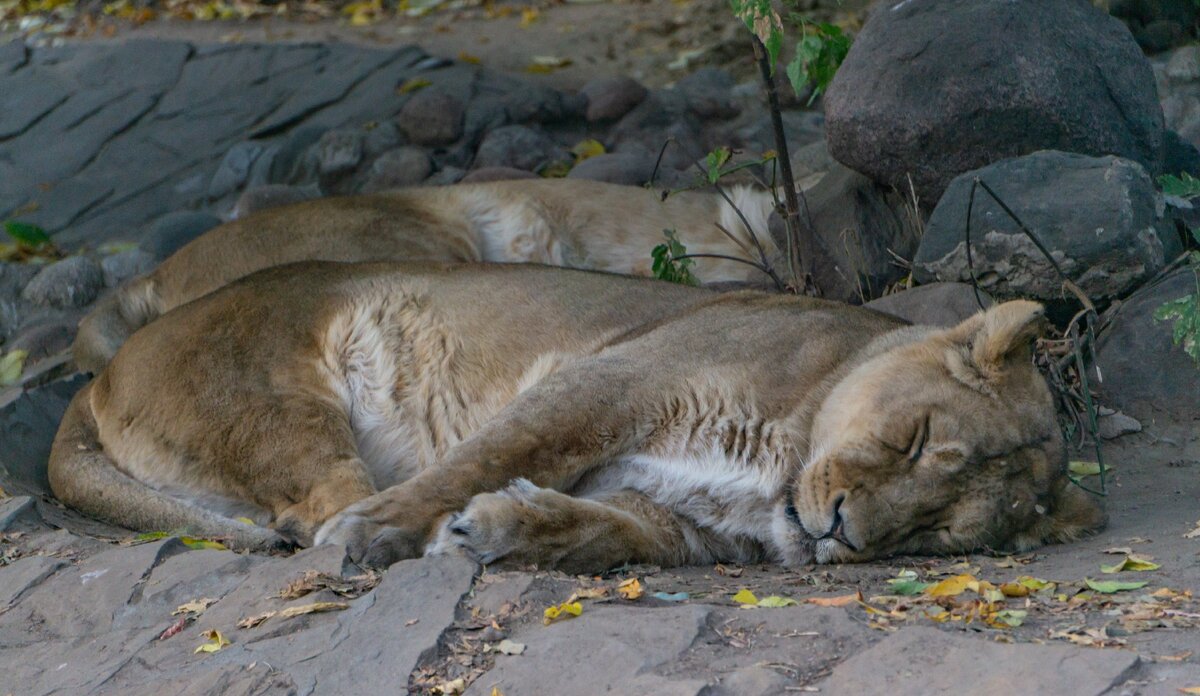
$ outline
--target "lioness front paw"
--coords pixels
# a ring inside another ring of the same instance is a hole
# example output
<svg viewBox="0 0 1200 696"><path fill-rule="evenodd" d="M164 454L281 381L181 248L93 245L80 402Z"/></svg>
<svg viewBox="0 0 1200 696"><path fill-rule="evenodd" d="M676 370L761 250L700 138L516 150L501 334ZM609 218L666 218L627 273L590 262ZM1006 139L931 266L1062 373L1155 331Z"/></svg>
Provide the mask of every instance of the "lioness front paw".
<svg viewBox="0 0 1200 696"><path fill-rule="evenodd" d="M461 513L449 515L440 527L434 541L426 548L426 555L436 555L461 553L480 563L489 564L516 554L525 557L524 536L521 529L523 516L539 506L537 499L547 492L554 496L555 492L540 488L525 479L518 479L500 492L475 495Z"/></svg>

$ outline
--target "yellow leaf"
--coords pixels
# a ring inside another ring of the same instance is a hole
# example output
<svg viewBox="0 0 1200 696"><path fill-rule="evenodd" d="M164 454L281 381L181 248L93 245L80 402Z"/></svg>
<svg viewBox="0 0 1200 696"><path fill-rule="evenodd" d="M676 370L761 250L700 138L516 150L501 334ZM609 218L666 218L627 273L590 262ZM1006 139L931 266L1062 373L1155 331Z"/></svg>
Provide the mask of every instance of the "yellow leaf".
<svg viewBox="0 0 1200 696"><path fill-rule="evenodd" d="M757 605L758 599L753 592L747 589L742 589L732 597L733 601L739 604L746 605Z"/></svg>
<svg viewBox="0 0 1200 696"><path fill-rule="evenodd" d="M950 577L937 583L925 590L925 594L936 597L947 596L956 596L969 589L969 585L973 583L978 583L977 579L971 575L964 574Z"/></svg>
<svg viewBox="0 0 1200 696"><path fill-rule="evenodd" d="M596 140L588 138L581 141L574 146L571 151L575 155L576 164L592 157L605 154L606 150L603 144Z"/></svg>
<svg viewBox="0 0 1200 696"><path fill-rule="evenodd" d="M18 349L9 352L0 358L0 387L8 386L17 382L20 378L22 374L25 360L28 355L28 351Z"/></svg>
<svg viewBox="0 0 1200 696"><path fill-rule="evenodd" d="M564 602L558 605L554 605L547 607L544 611L543 623L547 625L559 619L566 619L579 616L583 610L582 604L578 602Z"/></svg>
<svg viewBox="0 0 1200 696"><path fill-rule="evenodd" d="M1015 597L1013 598L1025 597L1029 595L1031 591L1028 587L1015 582L1013 583L1004 583L1000 585L999 589L1002 594L1007 597Z"/></svg>
<svg viewBox="0 0 1200 696"><path fill-rule="evenodd" d="M461 694L465 691L466 687L465 679L460 677L443 683L434 687L433 692L446 696Z"/></svg>
<svg viewBox="0 0 1200 696"><path fill-rule="evenodd" d="M1099 475L1100 471L1100 466L1097 462L1079 461L1069 461L1068 468L1070 473L1081 477Z"/></svg>
<svg viewBox="0 0 1200 696"><path fill-rule="evenodd" d="M537 173L540 177L547 178L565 178L572 168L572 163L565 161L555 161L547 164L539 169Z"/></svg>
<svg viewBox="0 0 1200 696"><path fill-rule="evenodd" d="M245 517L236 517L235 520L243 523L248 525L255 526L256 524L252 519Z"/></svg>
<svg viewBox="0 0 1200 696"><path fill-rule="evenodd" d="M297 616L314 613L343 610L349 608L348 603L342 602L316 602L316 603L286 608L279 613L280 618L291 618Z"/></svg>
<svg viewBox="0 0 1200 696"><path fill-rule="evenodd" d="M533 56L530 63L526 68L526 72L543 74L552 72L556 70L570 66L572 64L572 60L568 58L546 55L540 56Z"/></svg>
<svg viewBox="0 0 1200 696"><path fill-rule="evenodd" d="M185 536L180 536L180 541L186 546L192 549L201 550L228 550L224 544L216 541Z"/></svg>
<svg viewBox="0 0 1200 696"><path fill-rule="evenodd" d="M432 82L423 78L411 78L400 85L395 91L399 94L408 94L432 85Z"/></svg>
<svg viewBox="0 0 1200 696"><path fill-rule="evenodd" d="M620 583L617 588L617 592L626 600L636 600L643 595L643 589L641 584L637 578L630 578Z"/></svg>
<svg viewBox="0 0 1200 696"><path fill-rule="evenodd" d="M1116 564L1108 566L1101 566L1101 571L1108 574L1126 571L1136 571L1140 572L1158 570L1161 566L1144 557L1138 556L1133 554L1129 554L1120 562Z"/></svg>
<svg viewBox="0 0 1200 696"><path fill-rule="evenodd" d="M1200 538L1200 521L1197 521L1196 528L1184 534L1184 538L1192 539L1195 538Z"/></svg>
<svg viewBox="0 0 1200 696"><path fill-rule="evenodd" d="M1191 687L1182 687L1177 690L1180 692L1186 694L1200 694L1200 686L1193 686Z"/></svg>
<svg viewBox="0 0 1200 696"><path fill-rule="evenodd" d="M214 653L231 644L231 642L227 639L215 628L202 632L201 636L208 641L197 647L194 653Z"/></svg>
<svg viewBox="0 0 1200 696"><path fill-rule="evenodd" d="M601 586L595 587L577 589L568 599L567 602L574 602L580 599L594 599L606 596L608 593L608 588Z"/></svg>
<svg viewBox="0 0 1200 696"><path fill-rule="evenodd" d="M1016 579L1016 583L1029 589L1036 592L1045 589L1054 590L1056 583L1027 575L1025 576L1020 576Z"/></svg>
<svg viewBox="0 0 1200 696"><path fill-rule="evenodd" d="M463 51L458 54L458 58L460 61L477 65L482 63L481 59L477 56Z"/></svg>
<svg viewBox="0 0 1200 696"><path fill-rule="evenodd" d="M502 692L497 688L499 687L493 687L490 696L503 696Z"/></svg>
<svg viewBox="0 0 1200 696"><path fill-rule="evenodd" d="M758 601L756 606L767 608L777 608L796 605L798 604L794 599L777 596L768 596Z"/></svg>
<svg viewBox="0 0 1200 696"><path fill-rule="evenodd" d="M539 19L540 14L539 10L533 7L524 7L521 11L520 27L526 28L530 26Z"/></svg>
<svg viewBox="0 0 1200 696"><path fill-rule="evenodd" d="M209 606L217 602L217 599L207 598L202 598L178 606L176 610L172 612L172 616L187 613L198 615L203 613Z"/></svg>

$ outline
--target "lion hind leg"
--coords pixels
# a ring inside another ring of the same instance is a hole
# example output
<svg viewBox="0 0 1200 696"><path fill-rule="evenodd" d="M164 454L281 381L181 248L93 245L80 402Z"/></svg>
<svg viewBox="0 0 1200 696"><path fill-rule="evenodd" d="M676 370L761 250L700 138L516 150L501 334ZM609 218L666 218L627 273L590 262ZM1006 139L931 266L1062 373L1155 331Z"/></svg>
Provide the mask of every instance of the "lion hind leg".
<svg viewBox="0 0 1200 696"><path fill-rule="evenodd" d="M570 573L600 572L627 563L647 563L668 566L711 562L715 559L704 543L696 543L699 532L691 523L636 491L622 490L599 499L577 498L519 478L501 491L476 495L461 513L447 516L427 550L430 555L460 551L483 564L498 561L552 567Z"/></svg>

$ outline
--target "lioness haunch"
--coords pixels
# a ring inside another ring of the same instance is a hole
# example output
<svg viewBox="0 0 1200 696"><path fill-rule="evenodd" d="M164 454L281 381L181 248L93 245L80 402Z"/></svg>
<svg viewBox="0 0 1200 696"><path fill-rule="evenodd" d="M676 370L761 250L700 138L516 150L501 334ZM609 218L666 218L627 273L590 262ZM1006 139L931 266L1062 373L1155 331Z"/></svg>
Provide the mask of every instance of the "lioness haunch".
<svg viewBox="0 0 1200 696"><path fill-rule="evenodd" d="M460 549L481 562L505 560L586 572L634 561L667 565L767 559L792 564L858 561L899 553L952 553L983 547L1020 549L1070 539L1103 526L1102 511L1066 476L1065 455L1048 389L1030 362L1029 346L1041 322L1041 306L1020 301L1003 304L947 330L911 326L867 310L816 300L746 292L726 295L654 281L543 267L304 263L260 272L163 316L131 337L108 367L73 400L50 455L50 478L55 494L84 513L140 530L182 530L252 548L339 541L369 565ZM269 527L242 524L233 516L248 516Z"/></svg>

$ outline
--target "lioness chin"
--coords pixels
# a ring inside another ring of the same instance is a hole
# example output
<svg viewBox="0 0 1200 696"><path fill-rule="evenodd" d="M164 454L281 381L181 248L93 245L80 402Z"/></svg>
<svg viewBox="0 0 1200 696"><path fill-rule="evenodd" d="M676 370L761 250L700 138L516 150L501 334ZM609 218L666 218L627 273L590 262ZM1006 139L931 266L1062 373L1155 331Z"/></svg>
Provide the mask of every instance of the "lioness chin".
<svg viewBox="0 0 1200 696"><path fill-rule="evenodd" d="M779 255L766 229L774 199L769 192L737 186L728 193L737 210L716 193L680 192L663 199L658 191L583 180L545 179L402 189L369 195L327 198L271 209L217 227L183 247L152 272L130 282L101 301L81 323L73 348L76 365L85 372L98 373L129 335L158 316L255 271L292 262L325 261L531 262L635 275L650 275L652 249L664 241L664 229L676 230L691 253L759 260L755 239L770 259ZM748 264L708 256L694 260L696 276L706 283L737 282L766 283L769 277Z"/></svg>
<svg viewBox="0 0 1200 696"><path fill-rule="evenodd" d="M504 561L592 573L630 561L670 565L765 559L791 564L858 561L899 553L951 553L986 547L1020 549L1073 538L1103 526L1102 512L1066 475L1064 450L1048 389L1030 362L1029 345L1042 321L1039 304L1010 301L947 330L911 326L868 310L810 299L745 292L725 295L661 282L542 267L306 263L260 272L168 313L130 338L109 366L71 404L51 452L50 481L59 498L88 514L133 528L182 530L249 548L338 541L371 566L454 549L483 562ZM248 516L265 526L244 525L233 516Z"/></svg>

